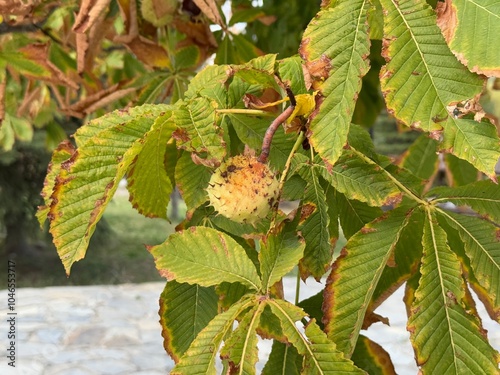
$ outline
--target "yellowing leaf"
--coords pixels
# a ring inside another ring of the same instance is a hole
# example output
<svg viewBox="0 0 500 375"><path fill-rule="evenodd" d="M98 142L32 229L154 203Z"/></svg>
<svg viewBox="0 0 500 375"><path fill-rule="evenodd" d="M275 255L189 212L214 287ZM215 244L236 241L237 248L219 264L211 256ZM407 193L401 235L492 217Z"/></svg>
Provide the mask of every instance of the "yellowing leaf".
<svg viewBox="0 0 500 375"><path fill-rule="evenodd" d="M473 72L490 76L500 77L500 49L496 48L492 48L492 35L500 35L500 5L498 2L474 0L447 0L444 2L438 2L436 9L438 18L437 23L441 30L451 50L459 60Z"/></svg>

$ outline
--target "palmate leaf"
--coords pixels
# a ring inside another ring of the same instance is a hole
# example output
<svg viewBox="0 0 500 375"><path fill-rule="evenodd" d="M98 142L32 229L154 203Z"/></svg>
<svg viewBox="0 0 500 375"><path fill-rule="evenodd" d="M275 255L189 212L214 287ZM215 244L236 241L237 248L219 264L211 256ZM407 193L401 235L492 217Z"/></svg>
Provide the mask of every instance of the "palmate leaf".
<svg viewBox="0 0 500 375"><path fill-rule="evenodd" d="M142 214L147 217L155 217L166 218L167 208L173 188L172 182L167 174L165 163L165 159L166 145L176 127L171 118L171 111L163 115L154 123L152 128L145 136L145 140L141 151L134 160L127 174L127 188L130 194L130 200L133 206Z"/></svg>
<svg viewBox="0 0 500 375"><path fill-rule="evenodd" d="M260 290L261 282L254 265L240 245L228 235L208 227L191 227L184 231L173 234L162 244L155 246L148 247L155 260L156 267L162 276L170 280L175 280L182 283L198 284L206 287L219 284L223 282L239 282L255 290Z"/></svg>
<svg viewBox="0 0 500 375"><path fill-rule="evenodd" d="M471 71L488 76L493 76L500 77L500 50L497 48L491 48L491 35L500 35L500 3L493 1L459 0L448 0L443 3L438 3L437 9L438 19L438 25L441 29L446 40L451 50L463 64L467 65Z"/></svg>
<svg viewBox="0 0 500 375"><path fill-rule="evenodd" d="M468 257L475 276L483 288L488 291L488 298L492 300L494 308L493 314L496 321L500 320L500 243L498 240L498 228L494 225L479 218L475 217L455 214L451 212L441 211L441 215L446 218L449 224L458 231L465 247L465 252Z"/></svg>
<svg viewBox="0 0 500 375"><path fill-rule="evenodd" d="M231 373L241 375L246 374L251 375L255 374L255 366L258 360L258 351L257 347L258 339L256 331L261 315L266 303L260 303L251 308L241 319L238 326L225 341L224 347L221 350L220 356L224 360L228 360Z"/></svg>
<svg viewBox="0 0 500 375"><path fill-rule="evenodd" d="M361 78L369 71L369 45L367 15L369 4L367 0L343 0L331 2L331 6L320 11L307 27L303 35L300 49L300 53L312 77L317 80L315 87L325 99L319 106L319 112L312 119L309 126L311 144L319 154L331 164L335 163L340 155L346 142L357 96L361 88Z"/></svg>
<svg viewBox="0 0 500 375"><path fill-rule="evenodd" d="M270 287L288 273L299 261L302 258L305 246L305 243L298 238L296 232L292 230L287 230L286 225L283 230L278 233L271 233L261 241L261 249L259 253L260 268L262 277L263 290L267 291Z"/></svg>
<svg viewBox="0 0 500 375"><path fill-rule="evenodd" d="M184 354L198 334L217 314L218 297L213 287L205 288L195 284L191 285L177 282L173 280L168 281L160 297L160 308L159 312L162 329L162 335L164 339L164 346L166 350L175 362L179 361L180 357Z"/></svg>
<svg viewBox="0 0 500 375"><path fill-rule="evenodd" d="M408 327L412 344L415 348L417 362L424 374L466 374L485 373L492 374L498 372L497 361L498 357L496 351L492 349L481 332L479 320L468 313L464 308L465 284L461 274L460 264L456 256L449 248L446 241L446 232L437 225L436 217L427 209L424 227L422 264L420 270L421 276L410 311Z"/></svg>
<svg viewBox="0 0 500 375"><path fill-rule="evenodd" d="M500 149L495 129L490 123L479 123L469 120L451 117L445 106L472 98L481 92L483 81L460 64L449 50L436 24L435 12L423 1L411 0L398 1L390 0L380 0L386 14L384 21L384 56L388 62L381 70L381 85L390 112L407 125L431 132L439 132L444 128L444 138L441 148L449 151L458 157L468 161L481 171L494 179L494 166L500 155Z"/></svg>
<svg viewBox="0 0 500 375"><path fill-rule="evenodd" d="M221 343L224 338L232 329L235 319L246 309L256 303L253 299L245 299L236 303L223 313L216 315L204 329L199 333L190 346L170 373L172 375L216 375L215 362L215 358Z"/></svg>
<svg viewBox="0 0 500 375"><path fill-rule="evenodd" d="M334 343L329 340L326 335L318 326L314 320L311 320L305 328L305 335L304 337L295 324L295 322L303 318L305 314L302 309L283 300L270 300L268 303L272 311L279 319L284 333L288 340L297 350L299 354L305 356L305 362L302 374L308 375L309 374L347 374L351 373L363 375L364 371L360 370L337 349Z"/></svg>
<svg viewBox="0 0 500 375"><path fill-rule="evenodd" d="M177 141L178 147L200 154L207 153L207 163L214 164L218 161L222 160L226 152L225 147L220 128L216 123L215 102L205 98L195 98L177 107L174 111L174 121L178 128L174 133L174 137Z"/></svg>
<svg viewBox="0 0 500 375"><path fill-rule="evenodd" d="M364 226L358 233L351 237L335 262L329 275L325 289L324 303L323 307L325 328L329 338L337 344L338 349L350 356L353 350L374 290L390 257L399 239L401 232L408 223L407 211L403 209L396 209Z"/></svg>
<svg viewBox="0 0 500 375"><path fill-rule="evenodd" d="M433 202L437 202L448 201L460 206L468 206L482 215L500 224L500 189L498 185L488 180L483 180L463 186L455 187L438 187L431 190L427 196L434 197Z"/></svg>
<svg viewBox="0 0 500 375"><path fill-rule="evenodd" d="M161 115L165 106L146 106L133 108L129 111L116 111L99 119L94 120L78 130L75 136L79 147L69 160L63 163L56 179L52 195L52 202L48 216L50 220L50 230L59 255L68 274L73 263L83 258L96 225L102 215L107 204L112 197L121 179L136 156L142 149L142 138L150 129L157 117Z"/></svg>

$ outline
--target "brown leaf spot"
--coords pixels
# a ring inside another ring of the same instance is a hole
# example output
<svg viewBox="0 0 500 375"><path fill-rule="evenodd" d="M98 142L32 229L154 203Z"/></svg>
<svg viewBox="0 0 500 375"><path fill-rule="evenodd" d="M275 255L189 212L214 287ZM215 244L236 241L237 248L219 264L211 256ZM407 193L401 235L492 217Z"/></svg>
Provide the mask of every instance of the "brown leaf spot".
<svg viewBox="0 0 500 375"><path fill-rule="evenodd" d="M302 223L310 217L316 210L316 205L312 203L308 203L304 205L303 204L301 211L301 215L299 223Z"/></svg>
<svg viewBox="0 0 500 375"><path fill-rule="evenodd" d="M166 278L168 280L174 280L175 278L175 273L168 271L170 270L164 269L160 269L159 272L160 276Z"/></svg>
<svg viewBox="0 0 500 375"><path fill-rule="evenodd" d="M332 68L331 63L331 59L326 56L327 55L322 55L319 59L311 61L306 61L306 67L310 75L315 78L321 80L325 80L329 75L330 71Z"/></svg>
<svg viewBox="0 0 500 375"><path fill-rule="evenodd" d="M399 194L393 195L388 196L386 200L383 203L384 206L396 205L400 203L402 201L403 195L401 192Z"/></svg>
<svg viewBox="0 0 500 375"><path fill-rule="evenodd" d="M445 2L438 2L436 7L437 17L437 24L441 31L448 45L453 38L455 34L458 22L457 18L456 9L453 5L451 0L445 0Z"/></svg>
<svg viewBox="0 0 500 375"><path fill-rule="evenodd" d="M366 226L364 227L359 231L363 234L366 234L374 232L376 232L376 229L371 227Z"/></svg>
<svg viewBox="0 0 500 375"><path fill-rule="evenodd" d="M174 139L183 143L186 143L190 141L191 140L186 130L182 128L177 128L172 134L172 135Z"/></svg>

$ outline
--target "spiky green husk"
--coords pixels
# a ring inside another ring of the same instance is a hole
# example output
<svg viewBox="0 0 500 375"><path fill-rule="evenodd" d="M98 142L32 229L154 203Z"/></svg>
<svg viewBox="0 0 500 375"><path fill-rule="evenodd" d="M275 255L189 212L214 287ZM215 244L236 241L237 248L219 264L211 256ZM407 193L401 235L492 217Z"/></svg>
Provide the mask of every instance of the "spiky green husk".
<svg viewBox="0 0 500 375"><path fill-rule="evenodd" d="M265 218L271 209L276 203L279 193L279 183L274 174L270 169L268 165L259 162L256 157L250 156L238 155L229 159L220 165L215 171L211 177L207 191L212 206L222 215L238 223L244 223L253 224Z"/></svg>

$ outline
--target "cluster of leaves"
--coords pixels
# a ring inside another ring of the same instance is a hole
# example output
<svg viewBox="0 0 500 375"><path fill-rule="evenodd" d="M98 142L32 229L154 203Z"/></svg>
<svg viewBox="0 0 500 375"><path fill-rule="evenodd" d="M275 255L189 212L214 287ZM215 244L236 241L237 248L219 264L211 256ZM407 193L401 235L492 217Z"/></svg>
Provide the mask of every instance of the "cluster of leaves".
<svg viewBox="0 0 500 375"><path fill-rule="evenodd" d="M306 28L298 56L277 60L276 55L265 55L239 65L222 64L206 67L192 79L183 99L171 105L144 105L110 113L87 123L75 133L76 149L68 142L62 143L54 153L43 193L46 205L38 211L41 223L48 217L54 242L68 274L73 263L84 257L91 236L120 180L126 175L132 203L144 216L165 217L169 197L175 185L179 188L189 210L186 218L163 244L148 247L160 273L169 280L160 298L165 348L176 362L173 374L214 374L217 353L228 373L255 374L258 337L275 340L263 373L395 373L388 353L359 332L382 319L373 311L406 281L405 300L412 345L422 373L497 373L499 355L489 344L469 288L473 288L493 320L500 318L500 249L498 226L500 222L500 190L496 184L495 165L500 156L498 131L478 103L485 77L475 73L500 76L500 58L473 59L487 52L488 44L467 42L468 35L493 34L497 23L471 23L468 12L472 6L477 17L500 17L500 9L448 1L439 5L437 15L424 0L374 1L375 7L366 0L340 0L326 3ZM212 211L205 192L211 172L226 157L244 152L259 152L269 124L281 109L286 86L299 97L299 106L314 100L314 111L301 110L274 136L269 161L283 183L282 200L299 200L299 207L287 215L279 211L255 226L234 223ZM404 125L423 132L398 162L376 153L368 131L351 122L359 108L367 108L374 82L381 87L388 111ZM318 281L329 272L324 292L297 305L284 301L281 280L297 263L302 280L312 276ZM441 152L446 153L449 186L433 187ZM348 240L339 257L333 260L333 249L341 228ZM376 53L370 54L370 40L381 40L385 64L381 68ZM467 207L459 214L448 207Z"/></svg>
<svg viewBox="0 0 500 375"><path fill-rule="evenodd" d="M254 34L276 19L266 14L265 10L251 6L251 1L239 1L232 5L232 17L227 23L216 1L188 0L145 0L141 2L120 0L75 0L62 2L30 0L21 2L13 1L0 5L0 150L10 150L16 141L31 141L34 129L46 129L48 149L52 149L69 134L73 133L81 121L74 121L77 126L68 126L67 118L82 119L88 116L102 115L109 110L147 103L173 102L182 97L190 79L204 62L215 52L218 63L239 63L264 54L248 40L253 36L236 33L232 28L237 22L256 23ZM216 24L221 31L210 30Z"/></svg>

